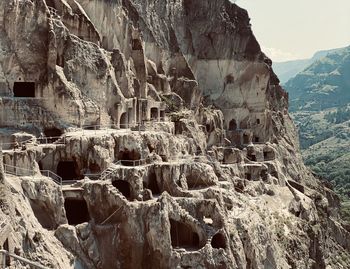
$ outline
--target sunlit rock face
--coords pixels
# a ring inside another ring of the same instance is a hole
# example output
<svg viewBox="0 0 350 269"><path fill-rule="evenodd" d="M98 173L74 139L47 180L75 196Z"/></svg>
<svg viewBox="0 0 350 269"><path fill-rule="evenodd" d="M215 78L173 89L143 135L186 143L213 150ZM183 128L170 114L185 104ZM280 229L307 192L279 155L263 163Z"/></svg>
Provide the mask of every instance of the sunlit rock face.
<svg viewBox="0 0 350 269"><path fill-rule="evenodd" d="M247 12L229 1L187 0L142 1L138 0L10 0L0 2L0 136L3 144L1 178L0 217L8 220L12 228L0 234L0 245L7 241L9 250L52 268L329 268L346 268L349 260L349 234L338 220L338 198L305 168L300 155L294 126L288 114L288 97L271 68L271 61L263 53L251 30Z"/></svg>

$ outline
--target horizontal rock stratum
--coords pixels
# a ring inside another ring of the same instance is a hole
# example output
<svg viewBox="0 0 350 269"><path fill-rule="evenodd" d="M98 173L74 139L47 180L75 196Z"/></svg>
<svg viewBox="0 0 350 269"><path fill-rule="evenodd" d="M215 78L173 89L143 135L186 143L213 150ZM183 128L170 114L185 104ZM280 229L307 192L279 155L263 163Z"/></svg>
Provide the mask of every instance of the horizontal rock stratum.
<svg viewBox="0 0 350 269"><path fill-rule="evenodd" d="M338 216L339 199L330 188L319 181L303 164L294 125L288 114L288 97L271 67L271 60L265 56L252 32L247 11L226 0L113 0L8 0L0 2L0 132L2 144L0 174L0 244L5 250L48 268L84 268L89 269L150 268L349 268L350 235ZM6 258L5 263L10 268L26 268L15 258Z"/></svg>

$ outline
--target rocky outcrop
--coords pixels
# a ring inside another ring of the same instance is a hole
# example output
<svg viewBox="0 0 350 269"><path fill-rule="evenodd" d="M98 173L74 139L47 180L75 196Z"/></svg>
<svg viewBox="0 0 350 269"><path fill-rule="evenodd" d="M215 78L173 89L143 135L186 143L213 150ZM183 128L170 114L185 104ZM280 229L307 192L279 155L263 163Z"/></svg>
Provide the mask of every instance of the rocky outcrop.
<svg viewBox="0 0 350 269"><path fill-rule="evenodd" d="M23 257L47 267L48 268L74 268L74 257L68 252L64 248L58 239L53 236L52 229L58 224L64 223L65 216L60 214L64 213L62 205L63 199L62 195L56 186L50 181L46 179L42 179L36 182L28 182L26 178L20 178L13 176L6 175L6 180L0 186L1 199L0 200L1 207L0 220L9 223L11 227L10 233L6 234L4 238L1 238L2 248ZM11 268L24 268L26 266L17 261L13 260L11 262ZM27 197L25 196L21 184L26 190ZM35 189L28 186L28 184L36 185ZM1 234L3 231L3 227L1 227ZM51 196L53 193L57 197ZM54 209L58 209L57 213ZM8 267L10 264L6 263Z"/></svg>
<svg viewBox="0 0 350 269"><path fill-rule="evenodd" d="M271 62L262 52L251 30L247 12L226 0L213 1L201 0L196 1L82 0L31 0L11 1L0 2L1 80L1 125L9 128L1 132L4 143L3 157L6 181L1 185L8 190L16 189L16 199L7 192L4 197L12 205L0 213L11 219L15 231L14 242L20 254L39 261L51 268L324 268L341 268L347 266L350 256L341 235L348 237L348 233L338 222L338 200L334 193L321 184L302 163L294 126L288 114L288 97L271 68ZM332 254L341 255L342 261L332 259ZM38 234L34 239L29 235L34 229ZM21 215L25 207L29 215Z"/></svg>

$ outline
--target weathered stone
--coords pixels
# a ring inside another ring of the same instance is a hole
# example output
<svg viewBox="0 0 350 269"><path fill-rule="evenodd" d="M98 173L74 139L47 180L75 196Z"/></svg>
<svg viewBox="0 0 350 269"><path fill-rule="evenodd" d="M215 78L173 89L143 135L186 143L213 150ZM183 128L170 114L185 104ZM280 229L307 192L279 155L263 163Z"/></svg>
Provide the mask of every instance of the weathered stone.
<svg viewBox="0 0 350 269"><path fill-rule="evenodd" d="M350 260L348 239L350 233L340 225L338 214L339 199L333 192L320 183L304 165L298 147L297 134L288 113L288 94L279 86L279 82L271 67L271 61L264 55L251 30L247 12L226 0L209 1L73 0L0 1L0 119L3 147L0 168L0 218L7 218L13 229L6 236L11 244L11 250L51 268L326 268L347 268ZM12 262L12 267L21 268L19 263ZM343 259L332 259L338 255Z"/></svg>

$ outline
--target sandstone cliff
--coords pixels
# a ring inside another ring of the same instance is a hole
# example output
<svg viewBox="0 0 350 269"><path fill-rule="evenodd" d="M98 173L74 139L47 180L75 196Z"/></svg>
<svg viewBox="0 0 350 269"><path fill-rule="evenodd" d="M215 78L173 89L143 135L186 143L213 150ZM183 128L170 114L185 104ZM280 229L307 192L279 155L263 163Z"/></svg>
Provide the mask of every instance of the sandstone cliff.
<svg viewBox="0 0 350 269"><path fill-rule="evenodd" d="M293 123L288 114L288 97L271 67L271 61L263 53L251 30L247 12L226 0L169 0L165 1L117 0L9 0L0 2L0 49L1 136L3 143L4 181L1 185L2 196L0 216L11 225L0 237L0 242L8 250L52 268L346 268L349 264L349 233L338 221L338 198L332 191L321 184L303 164ZM7 264L21 269L20 262L12 260Z"/></svg>

